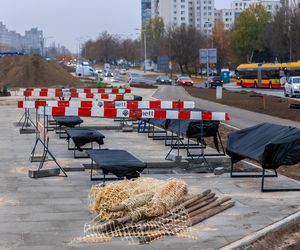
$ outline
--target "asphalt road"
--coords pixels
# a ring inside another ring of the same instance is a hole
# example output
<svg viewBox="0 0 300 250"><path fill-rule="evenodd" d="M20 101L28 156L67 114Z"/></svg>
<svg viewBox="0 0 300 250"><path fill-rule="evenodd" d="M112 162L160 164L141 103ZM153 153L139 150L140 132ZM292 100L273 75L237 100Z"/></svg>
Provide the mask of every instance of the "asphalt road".
<svg viewBox="0 0 300 250"><path fill-rule="evenodd" d="M256 125L265 122L275 123L278 124L292 126L300 128L300 122L296 122L267 115L253 112L220 104L193 97L186 92L183 87L177 86L160 86L157 92L152 97L163 100L174 100L195 101L196 105L196 108L198 108L212 111L227 112L232 120L225 122L230 125L241 129Z"/></svg>
<svg viewBox="0 0 300 250"><path fill-rule="evenodd" d="M264 94L272 96L276 96L280 97L285 98L283 89L267 89L249 88L243 88L239 86L238 85L237 87L235 83L231 83L227 84L224 84L224 88L231 91L235 91L237 92L244 91L255 92L260 94ZM298 100L299 100L299 98L293 98L291 99Z"/></svg>

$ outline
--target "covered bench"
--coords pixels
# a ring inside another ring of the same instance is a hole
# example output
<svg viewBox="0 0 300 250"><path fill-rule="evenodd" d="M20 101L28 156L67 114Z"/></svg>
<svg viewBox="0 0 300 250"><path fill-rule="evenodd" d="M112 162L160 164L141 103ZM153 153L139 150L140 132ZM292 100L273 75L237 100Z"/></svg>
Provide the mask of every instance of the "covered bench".
<svg viewBox="0 0 300 250"><path fill-rule="evenodd" d="M74 158L88 158L86 157L78 156L76 155L76 151L80 151L81 152L84 150L89 150L93 149L93 143L95 142L99 145L99 149L104 144L104 140L105 136L102 133L95 129L91 128L84 128L80 127L82 128L69 128L65 129L67 136L68 146L68 150L74 150ZM70 147L70 142L71 138L73 142L75 146L76 147ZM91 143L91 147L87 148L82 148L87 144L88 144Z"/></svg>
<svg viewBox="0 0 300 250"><path fill-rule="evenodd" d="M115 175L119 179L126 177L128 179L135 178L139 177L141 172L146 168L146 164L140 160L135 157L131 154L124 150L88 150L87 153L91 159L91 167L90 178L92 181L97 180L104 180L102 181L108 180L105 175L111 174ZM93 169L101 169L103 172L103 178L97 178L93 177ZM96 163L97 167L93 164ZM115 179L117 178L112 178Z"/></svg>
<svg viewBox="0 0 300 250"><path fill-rule="evenodd" d="M56 125L56 133L59 134L60 138L64 138L66 137L62 137L61 134L65 134L65 131L62 131L62 128L65 127L69 128L73 128L83 123L83 121L80 117L76 116L53 116L53 120L55 121Z"/></svg>
<svg viewBox="0 0 300 250"><path fill-rule="evenodd" d="M277 169L283 165L294 165L300 162L300 129L292 127L268 123L263 123L261 124L229 134L226 152L231 158L231 178L240 177L261 177L262 181L261 188L262 192L273 191L300 191L300 189L264 189L264 177L277 177ZM242 174L234 174L234 164L246 158L254 160L261 164L262 168L262 174L258 175ZM276 173L271 175L266 175L266 170L272 170Z"/></svg>

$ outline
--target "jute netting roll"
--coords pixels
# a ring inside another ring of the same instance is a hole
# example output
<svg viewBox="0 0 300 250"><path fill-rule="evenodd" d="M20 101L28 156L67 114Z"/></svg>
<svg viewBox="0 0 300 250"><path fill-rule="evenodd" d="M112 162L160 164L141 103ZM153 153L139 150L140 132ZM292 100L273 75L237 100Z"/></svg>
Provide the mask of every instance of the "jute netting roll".
<svg viewBox="0 0 300 250"><path fill-rule="evenodd" d="M97 185L92 187L89 195L90 199L90 210L97 215L91 222L85 224L83 237L74 238L73 242L105 242L110 241L115 237L120 237L133 243L144 244L168 236L177 236L195 239L193 235L194 231L191 227L235 205L228 196L220 199L209 190L190 196L187 184L183 181L178 179L162 180L142 177L137 179L112 182L106 185Z"/></svg>

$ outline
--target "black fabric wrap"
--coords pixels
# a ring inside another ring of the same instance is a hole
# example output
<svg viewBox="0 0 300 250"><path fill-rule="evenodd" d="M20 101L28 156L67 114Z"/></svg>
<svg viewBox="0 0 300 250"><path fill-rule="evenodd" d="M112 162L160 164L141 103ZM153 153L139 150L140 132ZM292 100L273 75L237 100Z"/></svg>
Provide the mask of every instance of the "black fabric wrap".
<svg viewBox="0 0 300 250"><path fill-rule="evenodd" d="M124 150L89 150L86 151L92 160L102 169L104 174L112 173L118 177L125 177L128 179L139 177L140 173L146 168L146 164L135 157L131 154Z"/></svg>
<svg viewBox="0 0 300 250"><path fill-rule="evenodd" d="M54 116L53 119L57 122L59 126L63 126L67 127L72 128L82 123L83 123L83 121L80 117L76 116Z"/></svg>
<svg viewBox="0 0 300 250"><path fill-rule="evenodd" d="M264 169L276 169L283 165L293 165L300 162L300 129L292 127L268 123L263 123L261 124L229 134L226 152L231 158L234 164L235 163L245 158L247 158L255 160L261 164Z"/></svg>
<svg viewBox="0 0 300 250"><path fill-rule="evenodd" d="M191 120L171 120L169 124L168 129L173 132L178 133L178 129L181 132L179 133L184 135L188 138L196 138L199 142L201 139L201 121ZM204 140L205 137L213 137L214 145L218 152L220 152L217 135L219 128L220 121L203 121L203 139L203 142L206 146L206 144Z"/></svg>
<svg viewBox="0 0 300 250"><path fill-rule="evenodd" d="M97 130L96 129L84 128L68 128L67 127L66 132L69 140L71 138L79 151L82 151L81 147L87 144L88 143L95 142L99 144L99 145L103 145L105 136Z"/></svg>

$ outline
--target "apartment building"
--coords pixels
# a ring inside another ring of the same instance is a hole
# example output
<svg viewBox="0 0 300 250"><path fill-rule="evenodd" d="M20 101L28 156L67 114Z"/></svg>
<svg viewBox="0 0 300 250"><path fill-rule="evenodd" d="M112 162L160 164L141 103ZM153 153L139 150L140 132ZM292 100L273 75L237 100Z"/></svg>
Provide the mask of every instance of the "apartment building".
<svg viewBox="0 0 300 250"><path fill-rule="evenodd" d="M154 1L150 0L142 0L141 3L141 13L142 23L142 27L144 27L147 22L151 19L153 13L152 12L152 2Z"/></svg>
<svg viewBox="0 0 300 250"><path fill-rule="evenodd" d="M219 20L223 22L226 30L230 30L233 26L236 18L240 15L240 13L244 11L250 7L250 5L257 4L261 4L265 7L266 11L270 13L273 17L281 7L281 1L277 0L235 0L231 2L231 8L229 9L225 9L215 10L215 21Z"/></svg>
<svg viewBox="0 0 300 250"><path fill-rule="evenodd" d="M214 12L215 0L161 0L159 1L155 0L153 5L157 10L155 14L163 18L165 26L179 26L183 25L197 28L202 30L205 32L211 33L214 25Z"/></svg>
<svg viewBox="0 0 300 250"><path fill-rule="evenodd" d="M38 28L33 28L27 31L25 31L25 35L23 36L15 31L11 31L7 29L5 25L1 22L0 23L0 50L3 51L10 51L14 50L27 53L28 54L37 53L41 53L42 51L43 31L36 29Z"/></svg>
<svg viewBox="0 0 300 250"><path fill-rule="evenodd" d="M257 4L261 4L265 7L266 11L270 13L271 15L275 15L276 13L279 9L281 5L281 1L279 0L235 0L231 2L231 9L235 11L236 15L236 16L240 14L243 11L249 8L250 5Z"/></svg>
<svg viewBox="0 0 300 250"><path fill-rule="evenodd" d="M219 10L215 10L215 21L221 21L225 24L224 25L225 30L230 30L233 26L235 21L235 17L236 13L235 10L231 9L221 9Z"/></svg>

